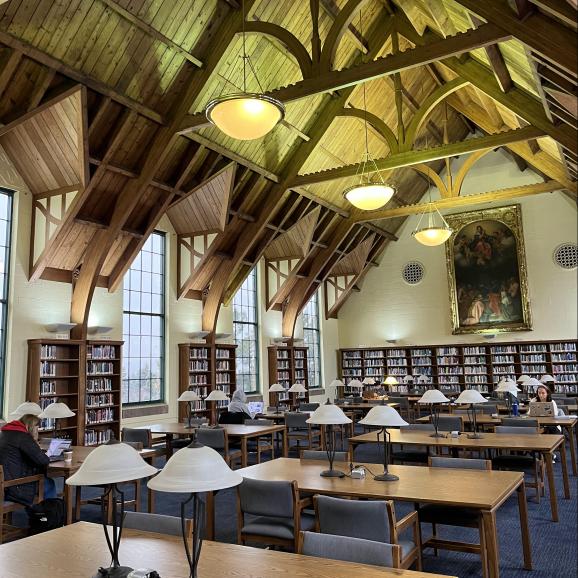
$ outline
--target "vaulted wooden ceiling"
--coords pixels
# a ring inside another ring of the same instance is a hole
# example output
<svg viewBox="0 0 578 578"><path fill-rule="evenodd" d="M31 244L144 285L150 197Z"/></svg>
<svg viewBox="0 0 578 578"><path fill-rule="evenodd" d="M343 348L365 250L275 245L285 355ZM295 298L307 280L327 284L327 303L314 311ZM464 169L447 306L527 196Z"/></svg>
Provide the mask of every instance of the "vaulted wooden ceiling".
<svg viewBox="0 0 578 578"><path fill-rule="evenodd" d="M210 99L242 88L241 46L242 10L238 0L69 0L65 2L12 0L0 4L0 123L0 142L34 193L30 277L74 282L70 319L79 325L74 334L83 337L95 285L117 289L130 263L163 215L168 214L177 232L179 257L179 296L203 300L203 330L214 331L220 304L228 301L261 256L278 280L268 296L268 305L283 311L283 335L292 336L297 316L310 296L327 279L350 275L329 313L333 316L396 234L406 217L422 210L416 205L432 179L442 191L441 209L559 190L576 195L577 146L576 93L577 80L576 7L572 0L295 0L288 2L245 0L247 49L259 81L249 75L248 90L268 92L286 103L286 119L267 136L257 141L234 141L208 124L202 110ZM465 170L449 187L437 177L453 156L468 155L467 168L488 151L500 147L509 152L522 171L529 166L544 177L544 183L460 198ZM364 119L369 123L369 150L384 174L397 188L387 208L367 214L351 208L341 194L353 182L365 146Z"/></svg>

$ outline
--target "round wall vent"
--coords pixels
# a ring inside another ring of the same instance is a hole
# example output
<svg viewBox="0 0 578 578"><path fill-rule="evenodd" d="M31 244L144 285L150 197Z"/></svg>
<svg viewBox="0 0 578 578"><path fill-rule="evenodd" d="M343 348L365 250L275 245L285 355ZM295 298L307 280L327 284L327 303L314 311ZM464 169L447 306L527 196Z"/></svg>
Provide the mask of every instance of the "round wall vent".
<svg viewBox="0 0 578 578"><path fill-rule="evenodd" d="M425 268L420 262L412 261L407 263L404 267L402 271L402 276L405 282L411 285L415 285L420 283L423 279L425 272Z"/></svg>
<svg viewBox="0 0 578 578"><path fill-rule="evenodd" d="M565 243L560 245L555 249L553 257L555 263L563 269L570 270L577 268L578 264L578 245L571 243Z"/></svg>

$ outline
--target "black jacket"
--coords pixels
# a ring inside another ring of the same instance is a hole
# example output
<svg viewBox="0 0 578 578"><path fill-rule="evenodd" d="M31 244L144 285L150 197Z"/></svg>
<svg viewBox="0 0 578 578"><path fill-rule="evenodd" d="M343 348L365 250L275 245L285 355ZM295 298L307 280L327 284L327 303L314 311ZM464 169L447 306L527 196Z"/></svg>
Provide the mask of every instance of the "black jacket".
<svg viewBox="0 0 578 578"><path fill-rule="evenodd" d="M7 430L3 429L0 433L0 464L3 468L5 481L33 475L45 472L49 462L48 456L44 453L31 435L25 431ZM30 483L7 488L3 499L25 505L32 505L36 491L36 483Z"/></svg>
<svg viewBox="0 0 578 578"><path fill-rule="evenodd" d="M219 424L244 424L244 421L247 420L252 419L251 416L243 412L235 412L223 411L220 415L218 420Z"/></svg>

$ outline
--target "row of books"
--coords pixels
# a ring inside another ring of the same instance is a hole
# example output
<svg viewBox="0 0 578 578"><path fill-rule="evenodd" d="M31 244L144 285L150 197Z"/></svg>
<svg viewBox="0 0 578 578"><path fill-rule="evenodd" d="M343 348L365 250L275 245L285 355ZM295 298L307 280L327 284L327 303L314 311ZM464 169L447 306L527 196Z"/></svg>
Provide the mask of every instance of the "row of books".
<svg viewBox="0 0 578 578"><path fill-rule="evenodd" d="M458 365L460 362L459 357L453 356L441 356L443 357L438 357L437 360L438 365Z"/></svg>
<svg viewBox="0 0 578 578"><path fill-rule="evenodd" d="M189 371L209 371L209 364L207 360L191 360L189 363Z"/></svg>
<svg viewBox="0 0 578 578"><path fill-rule="evenodd" d="M110 430L100 430L86 429L84 436L84 445L87 446L97 445L106 443L111 440L113 436L113 432Z"/></svg>
<svg viewBox="0 0 578 578"><path fill-rule="evenodd" d="M552 362L553 362L576 361L576 353L568 352L567 353L553 354L552 355Z"/></svg>
<svg viewBox="0 0 578 578"><path fill-rule="evenodd" d="M114 374L114 364L109 361L90 361L88 364L88 372L87 370L88 375L99 374Z"/></svg>
<svg viewBox="0 0 578 578"><path fill-rule="evenodd" d="M89 347L87 351L87 359L114 359L116 356L116 351L115 346L111 345L94 345Z"/></svg>
<svg viewBox="0 0 578 578"><path fill-rule="evenodd" d="M229 359L230 357L230 350L228 349L216 349L216 358L219 359Z"/></svg>
<svg viewBox="0 0 578 578"><path fill-rule="evenodd" d="M527 362L525 363L531 362L529 363L536 362L544 362L546 361L545 357L547 357L543 354L531 354L529 355L522 355L521 354L520 359L522 363Z"/></svg>
<svg viewBox="0 0 578 578"><path fill-rule="evenodd" d="M228 373L222 374L224 373L216 373L216 383L220 385L225 384L229 384L231 383L231 379L229 374Z"/></svg>
<svg viewBox="0 0 578 578"><path fill-rule="evenodd" d="M53 376L56 376L56 364L53 363L48 361L42 361L41 364L40 375L41 377L45 376L49 377Z"/></svg>
<svg viewBox="0 0 578 578"><path fill-rule="evenodd" d="M40 353L42 358L56 359L56 354L57 350L56 345L46 345L46 344L41 346L41 353Z"/></svg>
<svg viewBox="0 0 578 578"><path fill-rule="evenodd" d="M216 364L216 370L219 371L226 371L230 370L230 362L228 361L217 361Z"/></svg>
<svg viewBox="0 0 578 578"><path fill-rule="evenodd" d="M110 394L87 395L86 400L86 405L91 407L100 406L114 405L114 397L112 393L108 393Z"/></svg>
<svg viewBox="0 0 578 578"><path fill-rule="evenodd" d="M93 392L108 391L112 390L112 382L111 378L103 377L99 377L97 378L88 378L86 382L86 388L87 392Z"/></svg>
<svg viewBox="0 0 578 578"><path fill-rule="evenodd" d="M207 359L209 356L209 352L208 348L190 348L189 353L189 359Z"/></svg>
<svg viewBox="0 0 578 578"><path fill-rule="evenodd" d="M40 383L40 395L53 394L56 392L56 382L54 381L41 380Z"/></svg>
<svg viewBox="0 0 578 578"><path fill-rule="evenodd" d="M196 374L194 375L190 375L189 378L189 385L207 385L208 381L207 380L208 376L205 374Z"/></svg>
<svg viewBox="0 0 578 578"><path fill-rule="evenodd" d="M100 409L90 409L86 411L86 424L89 425L109 422L115 420L114 413L114 408L102 408Z"/></svg>

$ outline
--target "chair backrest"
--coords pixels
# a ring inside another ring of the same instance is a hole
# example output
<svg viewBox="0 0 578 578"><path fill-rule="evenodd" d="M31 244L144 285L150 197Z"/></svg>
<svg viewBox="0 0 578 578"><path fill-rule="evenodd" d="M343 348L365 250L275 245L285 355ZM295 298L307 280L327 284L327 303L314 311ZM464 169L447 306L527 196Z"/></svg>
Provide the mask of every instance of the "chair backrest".
<svg viewBox="0 0 578 578"><path fill-rule="evenodd" d="M289 428L307 428L309 424L306 423L306 420L310 417L309 414L297 412L289 412L285 414L285 425Z"/></svg>
<svg viewBox="0 0 578 578"><path fill-rule="evenodd" d="M438 430L443 431L463 431L463 419L459 416L439 416Z"/></svg>
<svg viewBox="0 0 578 578"><path fill-rule="evenodd" d="M143 443L141 442L134 442L123 440L122 444L123 443L130 446L136 450L139 451L143 450Z"/></svg>
<svg viewBox="0 0 578 578"><path fill-rule="evenodd" d="M122 427L122 442L137 442L142 443L143 448L150 448L152 445L152 437L151 430L147 429L133 428Z"/></svg>
<svg viewBox="0 0 578 578"><path fill-rule="evenodd" d="M388 403L398 403L401 410L402 409L408 409L409 407L409 400L407 397L389 396L388 397Z"/></svg>
<svg viewBox="0 0 578 578"><path fill-rule="evenodd" d="M301 403L299 408L303 411L314 411L318 408L320 404L318 403Z"/></svg>
<svg viewBox="0 0 578 578"><path fill-rule="evenodd" d="M448 457L430 456L428 459L428 464L430 467L451 468L467 469L490 470L492 469L490 460L479 459L475 458L454 458Z"/></svg>
<svg viewBox="0 0 578 578"><path fill-rule="evenodd" d="M539 427L539 423L537 419L525 418L513 417L511 418L507 417L502 419L502 426L515 427L520 427L524 428L528 427L537 428Z"/></svg>
<svg viewBox="0 0 578 578"><path fill-rule="evenodd" d="M204 417L202 418L191 418L190 421L191 425L198 426L205 424L208 424L209 422L208 418ZM188 420L186 420L186 423L188 423Z"/></svg>
<svg viewBox="0 0 578 578"><path fill-rule="evenodd" d="M274 425L274 420L273 420L261 418L257 419L247 419L244 421L244 425L259 425L263 426Z"/></svg>
<svg viewBox="0 0 578 578"><path fill-rule="evenodd" d="M498 407L496 403L482 403L480 404L474 404L474 408L477 413L487 414L491 414L498 413Z"/></svg>
<svg viewBox="0 0 578 578"><path fill-rule="evenodd" d="M320 450L301 450L300 457L301 459L316 460L327 460L327 452ZM347 451L335 451L335 461L340 462L349 462L349 455Z"/></svg>
<svg viewBox="0 0 578 578"><path fill-rule="evenodd" d="M149 513L127 511L124 516L123 527L125 528L174 536L181 536L182 534L180 517ZM192 529L192 520L185 520L185 532L190 536Z"/></svg>
<svg viewBox="0 0 578 578"><path fill-rule="evenodd" d="M337 560L394 568L400 568L401 548L397 545L350 537L310 532L300 532L299 554Z"/></svg>
<svg viewBox="0 0 578 578"><path fill-rule="evenodd" d="M327 534L346 536L385 543L392 543L392 502L380 501L369 501L351 500L318 495L314 497L315 508L319 532Z"/></svg>
<svg viewBox="0 0 578 578"><path fill-rule="evenodd" d="M222 428L200 428L196 430L196 441L205 446L210 447L216 450L221 450L225 448L226 444L226 431Z"/></svg>
<svg viewBox="0 0 578 578"><path fill-rule="evenodd" d="M238 487L238 496L240 509L242 513L251 515L286 518L293 518L298 496L297 483L289 481L276 481L256 480L248 478L244 478L243 482Z"/></svg>
<svg viewBox="0 0 578 578"><path fill-rule="evenodd" d="M362 396L353 396L351 401L353 402L351 403L358 404L363 403L363 401L364 401Z"/></svg>
<svg viewBox="0 0 578 578"><path fill-rule="evenodd" d="M426 431L431 432L435 431L433 424L429 423L411 423L406 426L401 427L400 430L401 432L408 431Z"/></svg>
<svg viewBox="0 0 578 578"><path fill-rule="evenodd" d="M539 433L538 427L529 427L507 426L496 426L494 430L497 434L523 435L535 435Z"/></svg>

